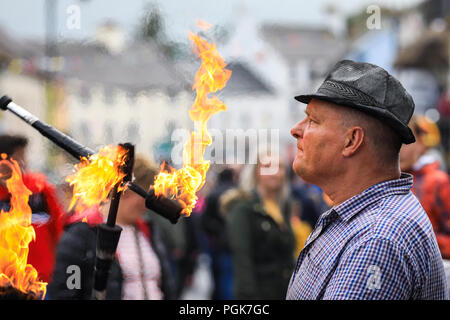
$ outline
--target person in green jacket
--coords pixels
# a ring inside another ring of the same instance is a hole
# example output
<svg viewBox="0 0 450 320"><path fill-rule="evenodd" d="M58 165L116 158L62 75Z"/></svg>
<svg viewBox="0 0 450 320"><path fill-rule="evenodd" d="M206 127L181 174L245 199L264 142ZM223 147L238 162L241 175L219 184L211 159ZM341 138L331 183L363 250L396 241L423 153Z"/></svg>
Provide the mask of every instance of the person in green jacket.
<svg viewBox="0 0 450 320"><path fill-rule="evenodd" d="M223 213L226 218L232 254L234 274L234 299L284 299L288 285L295 263L293 256L295 248L295 240L290 221L291 211L291 204L286 183L286 169L276 156L259 157L258 163L250 168L250 175L241 179L247 183L247 188L230 190L222 196L221 200ZM274 174L264 174L264 167L278 163L278 168Z"/></svg>

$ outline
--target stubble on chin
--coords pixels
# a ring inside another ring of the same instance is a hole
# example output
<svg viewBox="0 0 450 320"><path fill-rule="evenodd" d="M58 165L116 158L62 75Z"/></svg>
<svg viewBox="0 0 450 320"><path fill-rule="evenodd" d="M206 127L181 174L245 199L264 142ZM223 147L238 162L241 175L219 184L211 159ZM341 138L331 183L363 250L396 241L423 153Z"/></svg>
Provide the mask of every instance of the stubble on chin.
<svg viewBox="0 0 450 320"><path fill-rule="evenodd" d="M300 159L296 158L293 163L293 169L296 174L297 175L304 180L305 180L306 170L303 166Z"/></svg>
<svg viewBox="0 0 450 320"><path fill-rule="evenodd" d="M308 168L305 164L304 160L298 159L298 158L294 160L293 167L294 172L304 181L308 183L315 184L316 184L317 180L314 171L312 171L310 167L308 170Z"/></svg>

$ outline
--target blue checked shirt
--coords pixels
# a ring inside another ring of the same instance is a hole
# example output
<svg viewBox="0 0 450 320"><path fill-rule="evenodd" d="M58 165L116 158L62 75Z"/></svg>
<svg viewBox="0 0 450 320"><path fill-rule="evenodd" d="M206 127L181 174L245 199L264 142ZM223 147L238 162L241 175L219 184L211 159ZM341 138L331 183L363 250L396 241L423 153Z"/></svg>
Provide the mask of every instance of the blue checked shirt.
<svg viewBox="0 0 450 320"><path fill-rule="evenodd" d="M417 199L410 191L414 180L411 175L403 173L399 179L387 181L375 185L322 214L299 256L295 270L291 278L286 298L292 299L448 299L449 295L441 256L430 221Z"/></svg>

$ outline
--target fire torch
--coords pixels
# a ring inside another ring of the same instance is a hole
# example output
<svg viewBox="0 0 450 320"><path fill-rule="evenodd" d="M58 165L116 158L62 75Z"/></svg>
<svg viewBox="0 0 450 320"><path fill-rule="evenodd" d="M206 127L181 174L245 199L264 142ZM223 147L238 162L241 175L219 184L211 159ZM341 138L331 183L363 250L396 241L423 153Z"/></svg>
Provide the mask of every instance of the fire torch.
<svg viewBox="0 0 450 320"><path fill-rule="evenodd" d="M122 228L116 225L116 219L122 191L119 191L119 184L116 184L111 192L111 199L107 221L106 223L98 224L97 229L96 256L94 271L94 281L92 293L92 299L97 300L106 300L106 289L109 270L114 259ZM123 144L119 145L127 150L124 163L121 169L126 175L123 179L124 184L131 181L134 162L134 145L127 143Z"/></svg>
<svg viewBox="0 0 450 320"><path fill-rule="evenodd" d="M120 189L121 185L127 185L127 187L143 197L147 207L166 218L173 223L177 222L180 216L182 209L177 203L169 199L162 197L157 197L151 188L149 194L141 187L131 181L134 162L134 145L127 143L119 145L126 150L125 160L121 166L121 170L125 175L121 183L117 183L113 188L111 192L111 199L107 221L108 222L97 225L96 257L94 271L94 281L92 293L92 298L96 300L104 300L106 297L106 288L108 276L111 264L114 259L122 228L116 225L116 218L122 191ZM20 106L16 104L7 96L3 96L0 100L0 108L10 111L40 132L44 136L69 153L77 159L86 158L94 154L94 151L80 144L76 141L53 127L43 122Z"/></svg>
<svg viewBox="0 0 450 320"><path fill-rule="evenodd" d="M4 95L0 100L0 108L5 111L8 110L30 125L51 141L74 157L79 160L83 157L88 158L96 152L79 143L72 138L46 123L42 121L22 107L13 102L8 96ZM157 196L152 187L148 192L132 181L124 181L128 188L143 197L146 203L146 207L169 220L174 224L177 222L181 214L182 208L177 202L162 196Z"/></svg>

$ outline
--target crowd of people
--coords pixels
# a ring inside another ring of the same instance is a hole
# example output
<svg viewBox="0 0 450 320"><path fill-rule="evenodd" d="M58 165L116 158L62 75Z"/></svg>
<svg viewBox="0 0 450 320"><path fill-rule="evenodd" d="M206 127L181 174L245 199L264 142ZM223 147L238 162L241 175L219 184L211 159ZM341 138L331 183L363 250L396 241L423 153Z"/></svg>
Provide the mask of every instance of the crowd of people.
<svg viewBox="0 0 450 320"><path fill-rule="evenodd" d="M292 166L277 155L261 151L256 165L216 165L210 172L207 188L198 194L198 203L190 217L180 219L177 225L146 209L144 199L131 192L125 192L121 199L116 223L123 228L107 283L106 299L180 299L184 291L191 286L199 255L205 254L210 257L213 289L209 298L218 300L241 299L284 299L297 258L321 214L333 206L330 200L319 188L304 181L292 172ZM48 182L44 174L30 172L27 168L26 157L27 138L21 136L1 135L0 140L0 151L19 162L24 173L23 178L25 184L33 193L29 202L32 209L32 224L36 232L36 240L31 241L28 260L38 271L40 278L48 283L47 299L91 299L96 248L96 225L105 221L108 205L89 208L80 215L66 211L64 192L70 194L70 186L64 183L57 188ZM412 191L418 198L432 224L442 257L450 260L450 183L445 164L437 149L436 126L423 116L414 116L409 124L416 138L416 143L404 145L400 153L401 171L414 174L414 185ZM138 156L135 161L134 176L138 184L149 189L159 169L145 156ZM67 285L68 267L74 265L80 267L80 285L74 288ZM3 179L0 186L0 207L6 212L9 207L9 194ZM275 174L263 174L261 169L274 163L280 164Z"/></svg>

